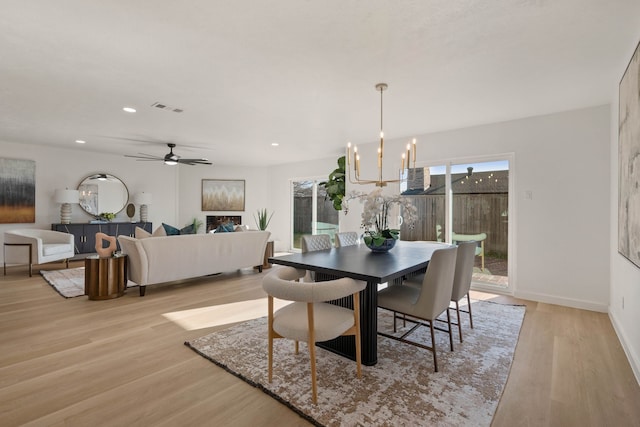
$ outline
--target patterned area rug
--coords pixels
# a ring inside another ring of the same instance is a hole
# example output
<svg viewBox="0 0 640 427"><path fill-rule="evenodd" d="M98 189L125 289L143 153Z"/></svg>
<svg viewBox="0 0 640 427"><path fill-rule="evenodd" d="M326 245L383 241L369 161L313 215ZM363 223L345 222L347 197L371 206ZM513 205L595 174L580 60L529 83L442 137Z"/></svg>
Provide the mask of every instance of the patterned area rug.
<svg viewBox="0 0 640 427"><path fill-rule="evenodd" d="M479 301L472 303L475 329L469 329L468 316L463 321L463 343L454 337L455 352L449 352L448 334L436 331L438 350L439 373L434 373L432 355L429 351L379 336L378 341L378 363L374 366L363 366L363 376L358 380L354 362L320 348L317 349L318 403L315 407L311 401L309 357L305 344L300 343L300 354L294 355L292 340L278 340L274 341L274 376L272 384L267 381L267 341L266 318L252 320L185 343L201 355L252 385L259 388L316 425L339 426L380 426L395 425L418 426L489 426L507 380L526 307ZM384 310L378 310L379 331L392 332L392 315ZM428 344L430 339L428 327L421 327L408 337ZM410 322L404 330L398 321L398 335L410 328Z"/></svg>
<svg viewBox="0 0 640 427"><path fill-rule="evenodd" d="M41 270L40 273L45 280L61 295L66 298L71 298L85 295L84 284L84 267L77 267L79 268L74 268L59 270L51 270L47 271ZM138 286L130 280L127 287Z"/></svg>

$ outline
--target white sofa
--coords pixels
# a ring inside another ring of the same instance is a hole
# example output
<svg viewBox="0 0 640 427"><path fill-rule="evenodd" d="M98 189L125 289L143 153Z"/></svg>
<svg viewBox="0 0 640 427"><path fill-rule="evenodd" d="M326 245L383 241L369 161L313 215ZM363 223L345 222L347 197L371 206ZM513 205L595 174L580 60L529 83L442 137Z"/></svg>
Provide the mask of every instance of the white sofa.
<svg viewBox="0 0 640 427"><path fill-rule="evenodd" d="M179 280L235 270L248 267L257 267L261 273L267 242L271 232L265 231L245 231L237 232L206 234L197 234L157 237L150 237L139 239L123 235L119 236L118 240L123 253L128 255L128 278L140 286L140 296L144 296L147 285Z"/></svg>
<svg viewBox="0 0 640 427"><path fill-rule="evenodd" d="M33 229L18 229L4 232L4 275L6 275L6 264L29 264L29 276L32 277L32 265L45 263L62 260L66 260L66 266L68 269L68 259L74 257L74 236L71 234L49 230Z"/></svg>

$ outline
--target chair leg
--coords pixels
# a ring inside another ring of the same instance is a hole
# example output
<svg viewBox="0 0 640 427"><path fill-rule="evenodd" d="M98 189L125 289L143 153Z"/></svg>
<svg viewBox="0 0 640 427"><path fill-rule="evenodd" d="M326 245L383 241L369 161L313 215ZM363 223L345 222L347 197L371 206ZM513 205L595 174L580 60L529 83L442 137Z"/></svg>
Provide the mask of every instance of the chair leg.
<svg viewBox="0 0 640 427"><path fill-rule="evenodd" d="M456 310L458 327L459 331L459 338L461 344L463 341L461 325L461 320L459 306L459 302L457 301L455 301Z"/></svg>
<svg viewBox="0 0 640 427"><path fill-rule="evenodd" d="M468 309L470 320L470 326L472 330L474 326L473 325L472 313L470 297L469 293L467 293Z"/></svg>
<svg viewBox="0 0 640 427"><path fill-rule="evenodd" d="M448 331L450 343L450 350L454 352L453 339L452 326L451 322L450 311L448 307L446 310L447 315Z"/></svg>
<svg viewBox="0 0 640 427"><path fill-rule="evenodd" d="M361 347L360 324L360 309L359 292L353 295L354 318L356 355L357 369L357 377L361 378L362 375L361 370Z"/></svg>
<svg viewBox="0 0 640 427"><path fill-rule="evenodd" d="M308 345L309 349L311 370L312 388L312 400L314 404L317 404L317 394L316 371L315 348L314 319L313 312L313 303L307 303L309 342L308 340Z"/></svg>
<svg viewBox="0 0 640 427"><path fill-rule="evenodd" d="M429 322L430 330L432 345L433 356L434 366L434 371L438 373L437 356L436 345L434 329L433 324L434 320L430 320Z"/></svg>
<svg viewBox="0 0 640 427"><path fill-rule="evenodd" d="M273 363L273 304L273 297L269 296L268 299L268 380L271 384L272 381Z"/></svg>
<svg viewBox="0 0 640 427"><path fill-rule="evenodd" d="M393 329L394 333L397 332L396 326L396 322L397 314L394 310L393 315Z"/></svg>
<svg viewBox="0 0 640 427"><path fill-rule="evenodd" d="M70 268L69 267L69 259L67 259L69 258L65 259L66 265L66 269Z"/></svg>

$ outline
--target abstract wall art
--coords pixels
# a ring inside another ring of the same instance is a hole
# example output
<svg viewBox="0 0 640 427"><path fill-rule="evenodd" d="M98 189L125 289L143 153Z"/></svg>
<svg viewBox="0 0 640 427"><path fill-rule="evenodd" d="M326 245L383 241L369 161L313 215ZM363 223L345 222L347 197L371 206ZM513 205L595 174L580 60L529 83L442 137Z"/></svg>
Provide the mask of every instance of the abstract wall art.
<svg viewBox="0 0 640 427"><path fill-rule="evenodd" d="M245 180L232 180L202 179L202 211L244 211L245 207Z"/></svg>
<svg viewBox="0 0 640 427"><path fill-rule="evenodd" d="M635 51L619 85L619 138L618 145L619 155L618 234L618 252L640 268L640 43Z"/></svg>
<svg viewBox="0 0 640 427"><path fill-rule="evenodd" d="M35 161L29 160L0 158L0 223L35 223Z"/></svg>

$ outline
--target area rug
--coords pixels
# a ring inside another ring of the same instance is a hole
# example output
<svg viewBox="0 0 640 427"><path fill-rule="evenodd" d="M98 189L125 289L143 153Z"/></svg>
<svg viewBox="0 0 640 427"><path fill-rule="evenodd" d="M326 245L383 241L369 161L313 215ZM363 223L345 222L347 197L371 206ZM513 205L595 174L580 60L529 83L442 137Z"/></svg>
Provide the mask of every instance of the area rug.
<svg viewBox="0 0 640 427"><path fill-rule="evenodd" d="M51 270L47 271L41 270L40 273L44 279L61 295L66 298L71 298L85 295L84 284L84 267L77 267L79 268L74 268L59 270ZM137 286L134 282L129 281L127 287Z"/></svg>
<svg viewBox="0 0 640 427"><path fill-rule="evenodd" d="M473 303L474 329L468 327L468 315L463 321L463 344L458 341L456 332L454 352L449 352L448 334L436 331L438 351L439 372L434 372L432 352L379 336L378 341L378 363L374 366L363 366L362 378L358 380L354 362L323 349L317 348L318 404L313 406L311 399L309 358L306 346L302 342L299 355L295 355L292 341L277 339L274 343L274 375L272 384L267 380L267 333L266 318L251 320L185 343L199 354L281 402L315 425L325 426L489 426L507 380L526 307L478 301ZM392 332L392 317L386 310L378 310L378 330ZM428 327L421 327L409 337L425 343L430 343ZM408 322L405 330L399 321L398 335L410 327Z"/></svg>

